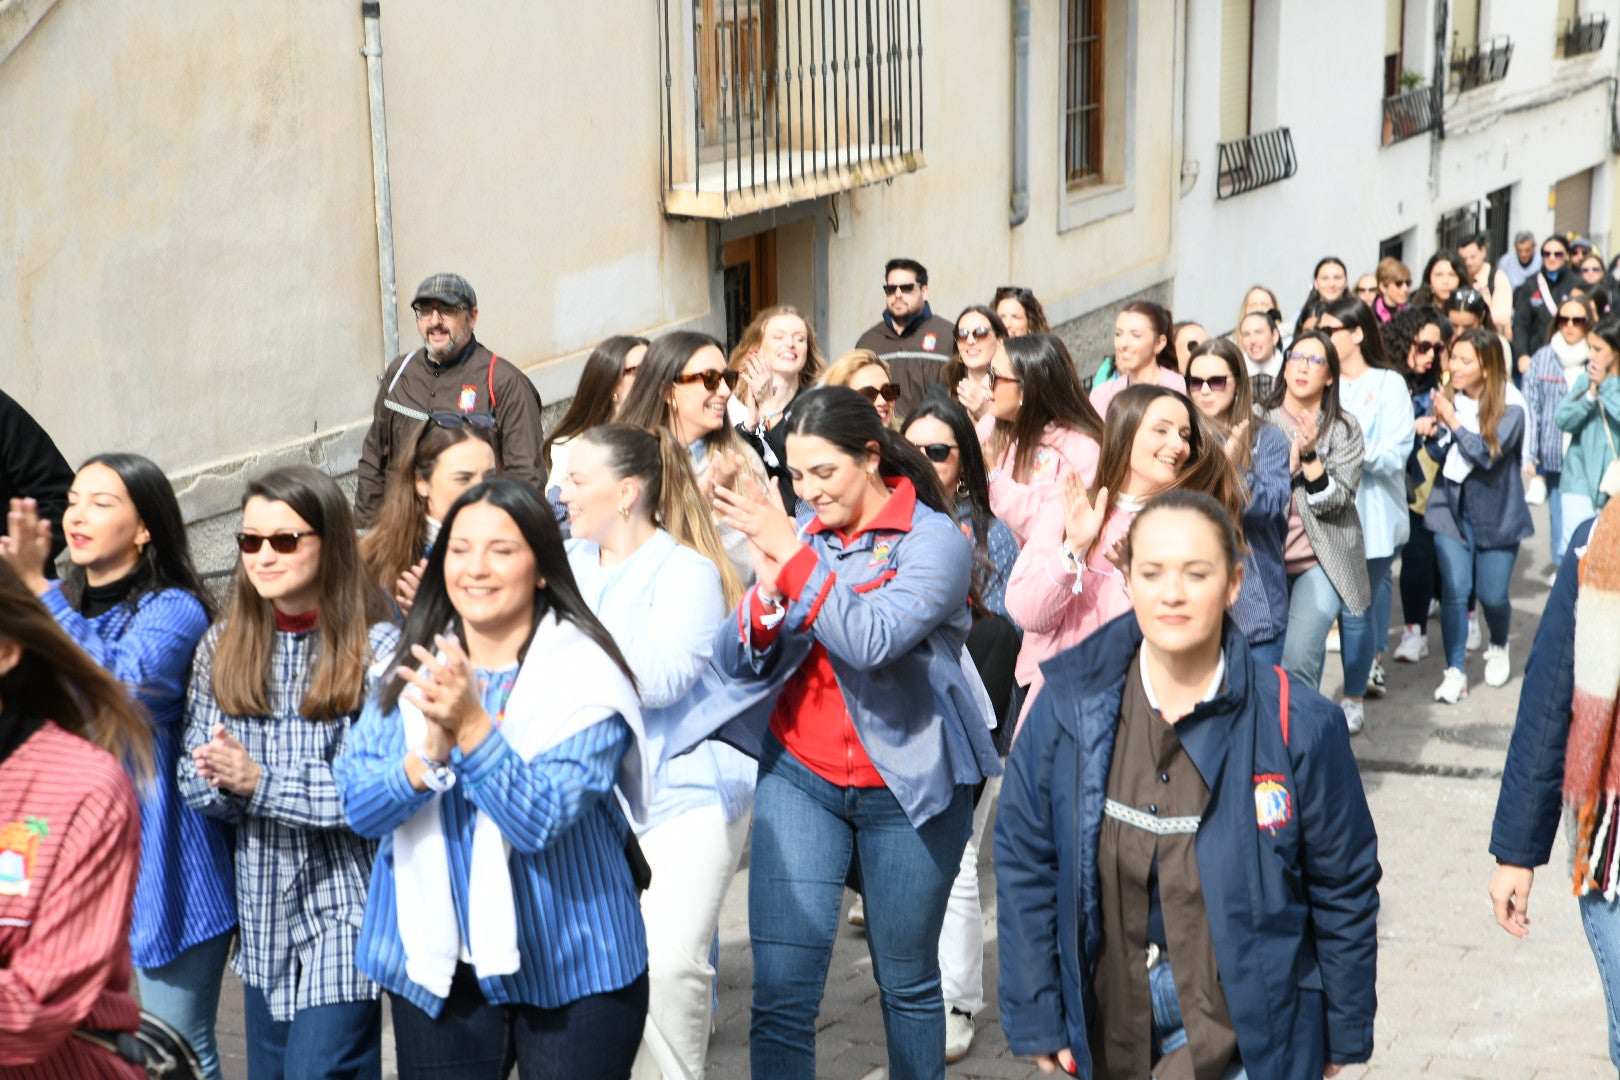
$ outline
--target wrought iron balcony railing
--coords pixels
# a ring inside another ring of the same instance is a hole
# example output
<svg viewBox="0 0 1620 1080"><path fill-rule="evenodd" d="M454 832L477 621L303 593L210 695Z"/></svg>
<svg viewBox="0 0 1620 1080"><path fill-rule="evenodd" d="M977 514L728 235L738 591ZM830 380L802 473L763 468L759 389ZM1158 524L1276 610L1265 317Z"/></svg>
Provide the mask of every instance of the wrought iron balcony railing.
<svg viewBox="0 0 1620 1080"><path fill-rule="evenodd" d="M1298 171L1290 129L1284 127L1218 144L1217 199L1227 199L1291 177Z"/></svg>
<svg viewBox="0 0 1620 1080"><path fill-rule="evenodd" d="M1607 15L1603 13L1596 13L1585 17L1569 20L1560 37L1561 55L1564 59L1600 52L1606 39Z"/></svg>
<svg viewBox="0 0 1620 1080"><path fill-rule="evenodd" d="M1455 50L1451 56L1450 69L1453 88L1459 92L1466 92L1502 80L1507 74L1513 50L1513 43L1507 37L1497 37L1476 45Z"/></svg>
<svg viewBox="0 0 1620 1080"><path fill-rule="evenodd" d="M924 104L921 67L923 0L657 0L660 19L662 182L665 213L677 217L732 218L878 182L923 167Z"/></svg>
<svg viewBox="0 0 1620 1080"><path fill-rule="evenodd" d="M1381 145L1386 146L1431 130L1436 126L1435 94L1432 87L1425 85L1411 88L1395 95L1383 99L1383 116Z"/></svg>

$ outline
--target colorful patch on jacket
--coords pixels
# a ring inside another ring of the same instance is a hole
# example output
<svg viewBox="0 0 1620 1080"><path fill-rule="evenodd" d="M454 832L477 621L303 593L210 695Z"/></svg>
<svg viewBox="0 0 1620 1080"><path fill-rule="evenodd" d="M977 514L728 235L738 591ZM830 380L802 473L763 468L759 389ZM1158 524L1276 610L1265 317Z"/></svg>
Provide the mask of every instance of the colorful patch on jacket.
<svg viewBox="0 0 1620 1080"><path fill-rule="evenodd" d="M1032 482L1037 479L1054 473L1057 466L1058 456L1052 448L1045 446L1041 446L1037 450L1029 472L1029 481Z"/></svg>
<svg viewBox="0 0 1620 1080"><path fill-rule="evenodd" d="M877 539L874 544L868 566L869 568L879 566L888 560L892 551L893 543L891 539Z"/></svg>
<svg viewBox="0 0 1620 1080"><path fill-rule="evenodd" d="M477 385L466 384L461 387L458 404L459 410L465 413L473 412L477 403Z"/></svg>
<svg viewBox="0 0 1620 1080"><path fill-rule="evenodd" d="M0 828L0 895L27 896L41 840L49 834L49 825L43 817L29 816L23 821L13 821Z"/></svg>
<svg viewBox="0 0 1620 1080"><path fill-rule="evenodd" d="M926 351L931 352L935 350L938 340L937 334L931 332L925 334L921 341L922 348Z"/></svg>
<svg viewBox="0 0 1620 1080"><path fill-rule="evenodd" d="M1258 828L1269 831L1274 835L1278 829L1287 825L1292 819L1291 796L1284 783L1285 778L1279 774L1256 774L1254 778L1256 815Z"/></svg>

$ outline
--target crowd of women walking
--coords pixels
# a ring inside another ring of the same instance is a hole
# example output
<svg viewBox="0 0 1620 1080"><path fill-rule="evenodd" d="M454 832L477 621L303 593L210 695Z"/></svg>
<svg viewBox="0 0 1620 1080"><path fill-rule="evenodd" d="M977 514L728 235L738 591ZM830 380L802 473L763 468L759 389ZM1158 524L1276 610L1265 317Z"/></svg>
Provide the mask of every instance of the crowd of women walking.
<svg viewBox="0 0 1620 1080"><path fill-rule="evenodd" d="M1620 321L1586 290L1566 293L1538 342L1505 344L1482 295L1430 267L1417 296L1399 263L1356 283L1330 258L1288 331L1273 292L1256 286L1221 336L1141 300L1117 312L1112 357L1088 380L1026 289L963 309L931 390L910 401L885 355L862 348L828 361L807 318L788 306L762 311L731 352L699 332L608 339L590 355L571 406L547 437L548 490L503 475L500 427L482 414L433 413L393 466L373 529L362 536L339 484L306 465L271 469L245 487L233 576L219 596L198 580L175 493L157 465L132 453L98 453L73 478L62 581L51 580L51 528L30 499L13 501L0 551L0 821L0 992L0 1064L28 1077L140 1076L127 1040L140 1007L189 1040L204 1076L220 1076L213 1028L225 965L242 978L252 1077L378 1077L386 994L401 1077L701 1077L713 1024L719 907L747 851L754 1076L813 1077L819 1002L841 922L865 927L893 1078L935 1078L967 1051L986 996L977 862L994 806L1001 1023L1011 1047L1046 1071L1129 1078L1326 1077L1372 1054L1379 868L1374 830L1351 749L1390 661L1422 660L1436 609L1446 662L1435 700L1462 699L1475 636L1489 688L1510 679L1508 589L1535 498L1555 500L1553 552L1614 493ZM1343 659L1338 704L1317 693L1331 648ZM1398 561L1405 633L1388 648Z"/></svg>

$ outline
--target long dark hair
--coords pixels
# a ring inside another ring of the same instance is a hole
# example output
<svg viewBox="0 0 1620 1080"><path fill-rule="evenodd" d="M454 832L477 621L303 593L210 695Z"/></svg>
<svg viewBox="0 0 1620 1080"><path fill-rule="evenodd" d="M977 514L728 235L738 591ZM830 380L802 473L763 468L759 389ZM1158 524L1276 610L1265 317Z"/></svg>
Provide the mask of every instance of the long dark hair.
<svg viewBox="0 0 1620 1080"><path fill-rule="evenodd" d="M1302 334L1290 344L1290 350L1302 341L1309 340L1322 344L1329 371L1330 380L1323 391L1321 405L1323 419L1319 427L1321 433L1326 434L1341 422L1341 412L1339 398L1340 367L1338 355L1329 335L1319 330L1312 330ZM1288 380L1284 377L1278 377L1271 392L1261 407L1266 410L1281 408L1287 396Z"/></svg>
<svg viewBox="0 0 1620 1080"><path fill-rule="evenodd" d="M212 620L216 605L197 572L191 559L188 535L176 495L165 473L150 459L134 453L102 453L89 458L78 470L101 464L118 475L126 490L133 510L151 537L141 550L133 575L132 586L123 604L132 611L146 594L173 588L185 591L197 599ZM87 584L84 568L71 564L63 576L62 592L74 609L80 608Z"/></svg>
<svg viewBox="0 0 1620 1080"><path fill-rule="evenodd" d="M593 427L613 419L616 402L614 396L622 378L628 353L638 346L649 346L649 339L628 335L616 335L606 339L594 348L585 362L576 391L567 410L543 443L542 454L548 474L552 467L551 451L555 442L572 438Z"/></svg>
<svg viewBox="0 0 1620 1080"><path fill-rule="evenodd" d="M372 625L389 620L390 612L385 594L367 571L359 553L354 519L343 491L331 477L306 464L272 469L249 483L242 504L255 497L285 504L320 537L319 598L317 602L319 643L300 708L301 715L312 720L335 720L358 710L362 701L367 670L371 662L369 632ZM214 651L213 690L220 708L230 716L264 716L270 712L269 693L275 627L273 606L253 586L242 556L238 556L230 590L230 603Z"/></svg>
<svg viewBox="0 0 1620 1080"><path fill-rule="evenodd" d="M1234 388L1234 395L1225 415L1217 419L1205 417L1216 435L1224 441L1237 424L1246 418L1249 422L1235 465L1246 478L1251 465L1253 450L1258 438L1262 421L1254 415L1254 403L1252 383L1248 373L1246 360L1240 348L1228 338L1215 338L1211 337L1198 345L1189 354L1188 372L1189 379L1193 362L1206 356L1213 357L1223 363Z"/></svg>
<svg viewBox="0 0 1620 1080"><path fill-rule="evenodd" d="M1138 300L1125 305L1118 314L1134 314L1146 317L1153 326L1156 334L1165 340L1165 345L1156 352L1155 359L1159 367L1180 372L1174 346L1173 320L1170 310L1152 301Z"/></svg>
<svg viewBox="0 0 1620 1080"><path fill-rule="evenodd" d="M694 331L674 331L654 339L642 361L631 389L615 417L616 422L628 424L651 432L662 429L674 434L672 400L676 379L689 361L705 348L712 347L719 351L722 361L725 357L723 345L712 336ZM709 451L732 449L749 455L753 453L728 421L703 439Z"/></svg>
<svg viewBox="0 0 1620 1080"><path fill-rule="evenodd" d="M533 554L541 585L536 591L530 634L519 651L520 660L526 656L535 629L549 612L572 623L606 653L632 684L637 684L631 668L614 641L580 595L554 514L528 484L511 477L498 477L471 487L454 503L442 526L443 541L435 546L399 640L390 668L418 666L411 649L417 645L432 651L434 636L448 631L461 638L463 624L450 599L445 582L445 559L457 517L466 507L485 502L509 515ZM384 679L377 699L384 710L394 709L406 684L398 678ZM868 409L865 399L855 395Z"/></svg>
<svg viewBox="0 0 1620 1080"><path fill-rule="evenodd" d="M937 475L925 457L899 434L884 427L866 398L847 387L817 387L800 395L788 421L787 435L811 436L822 438L850 457L859 458L870 452L873 443L878 447L880 476L891 478L905 478L913 484L919 501L942 514L953 515L953 509L939 485Z"/></svg>
<svg viewBox="0 0 1620 1080"><path fill-rule="evenodd" d="M1349 329L1360 329L1362 333L1361 349L1364 361L1371 367L1386 370L1398 370L1385 351L1380 322L1370 306L1348 290L1341 298L1326 305L1323 314L1338 320L1341 325Z"/></svg>
<svg viewBox="0 0 1620 1080"><path fill-rule="evenodd" d="M113 755L141 781L152 777L154 766L151 725L127 687L77 646L4 560L0 560L0 639L15 641L22 649L20 661L0 678L0 698L8 715L21 719L49 719L68 732L90 741Z"/></svg>
<svg viewBox="0 0 1620 1080"><path fill-rule="evenodd" d="M1421 274L1419 286L1412 293L1408 306L1427 306L1438 307L1430 280L1434 269L1439 263L1444 262L1450 266L1458 278L1458 284L1453 292L1454 296L1457 289L1471 288L1470 279L1459 255L1444 250L1434 252L1427 261Z"/></svg>
<svg viewBox="0 0 1620 1080"><path fill-rule="evenodd" d="M964 407L950 396L943 386L931 387L921 404L907 416L900 429L902 437L916 421L927 418L937 420L948 427L956 444L960 469L956 490L943 493L954 503L953 514L959 523L971 528L974 548L974 582L976 590L981 593L995 571L989 556L989 533L994 517L990 507L987 477L982 450L971 418Z"/></svg>
<svg viewBox="0 0 1620 1080"><path fill-rule="evenodd" d="M992 299L992 307L999 307L1000 303L1009 298L1015 300L1023 309L1027 324L1027 333L1050 333L1050 327L1043 307L1032 291L1024 286L997 286Z"/></svg>
<svg viewBox="0 0 1620 1080"><path fill-rule="evenodd" d="M1048 424L1066 426L1100 443L1104 424L1081 387L1072 359L1060 340L1051 334L1031 334L1007 340L1003 346L1010 364L1023 389L1023 402L1014 421L995 421L990 449L997 462L1014 446L1013 478L1025 483Z"/></svg>

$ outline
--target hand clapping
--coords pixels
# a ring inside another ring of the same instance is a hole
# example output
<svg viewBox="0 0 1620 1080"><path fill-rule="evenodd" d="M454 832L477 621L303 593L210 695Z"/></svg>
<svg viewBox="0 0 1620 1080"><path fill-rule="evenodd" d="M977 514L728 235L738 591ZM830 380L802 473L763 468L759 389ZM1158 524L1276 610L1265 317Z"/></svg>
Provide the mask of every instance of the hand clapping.
<svg viewBox="0 0 1620 1080"><path fill-rule="evenodd" d="M480 702L478 682L471 663L459 640L454 635L435 635L434 642L443 659L420 645L412 646L412 655L421 663L419 668L403 666L396 669L397 676L412 686L404 694L422 713L429 725L428 738L423 750L438 761L448 756L449 746L460 742L465 750L476 746L493 723Z"/></svg>
<svg viewBox="0 0 1620 1080"><path fill-rule="evenodd" d="M36 501L30 497L10 500L6 533L0 536L0 555L17 573L27 588L36 595L44 592L48 585L45 575L52 543L52 527L49 521L40 518Z"/></svg>
<svg viewBox="0 0 1620 1080"><path fill-rule="evenodd" d="M194 749L192 755L199 775L213 787L243 797L250 797L255 793L263 772L241 742L231 735L222 723L215 723L210 741Z"/></svg>

